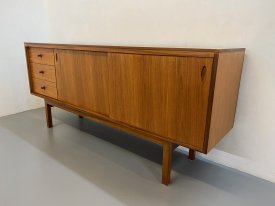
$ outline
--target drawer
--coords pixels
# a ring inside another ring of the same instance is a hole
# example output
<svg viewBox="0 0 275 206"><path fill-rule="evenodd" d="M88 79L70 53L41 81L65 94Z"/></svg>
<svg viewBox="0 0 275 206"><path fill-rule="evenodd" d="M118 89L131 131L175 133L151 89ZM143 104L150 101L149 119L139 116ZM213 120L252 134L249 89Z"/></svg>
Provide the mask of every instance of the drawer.
<svg viewBox="0 0 275 206"><path fill-rule="evenodd" d="M57 99L57 94L56 83L51 82L43 80L37 79L32 79L32 84L33 82L32 88L33 86L33 92L39 94L40 94L53 98Z"/></svg>
<svg viewBox="0 0 275 206"><path fill-rule="evenodd" d="M34 63L31 63L30 68L31 70L31 74L32 78L35 78L44 80L52 82L56 82L56 77L55 68L54 66L38 64Z"/></svg>
<svg viewBox="0 0 275 206"><path fill-rule="evenodd" d="M43 64L48 65L53 65L55 64L54 59L54 53L53 49L49 49L35 48L30 48L29 51L30 62L35 63Z"/></svg>

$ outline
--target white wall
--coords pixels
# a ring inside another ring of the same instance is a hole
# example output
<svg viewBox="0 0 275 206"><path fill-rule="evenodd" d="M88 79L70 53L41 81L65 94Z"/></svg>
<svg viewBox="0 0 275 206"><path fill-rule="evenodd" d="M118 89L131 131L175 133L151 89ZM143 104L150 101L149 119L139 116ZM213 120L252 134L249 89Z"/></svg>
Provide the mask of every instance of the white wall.
<svg viewBox="0 0 275 206"><path fill-rule="evenodd" d="M30 0L0 0L0 15L0 58L0 116L11 114L34 108L41 107L42 105L42 100L30 95L29 93L29 89L25 59L24 48L24 41L46 41L48 35L47 30L47 25L44 6L42 1Z"/></svg>
<svg viewBox="0 0 275 206"><path fill-rule="evenodd" d="M47 0L47 7L50 24L50 39L54 42L94 44L153 46L182 47L247 47L243 74L241 84L235 126L233 130L226 136L208 157L231 166L256 174L258 170L269 175L275 180L275 66L274 62L275 54L275 0L269 0L230 0L207 0L99 0L80 0L76 1L60 0ZM218 160L223 155L223 161Z"/></svg>

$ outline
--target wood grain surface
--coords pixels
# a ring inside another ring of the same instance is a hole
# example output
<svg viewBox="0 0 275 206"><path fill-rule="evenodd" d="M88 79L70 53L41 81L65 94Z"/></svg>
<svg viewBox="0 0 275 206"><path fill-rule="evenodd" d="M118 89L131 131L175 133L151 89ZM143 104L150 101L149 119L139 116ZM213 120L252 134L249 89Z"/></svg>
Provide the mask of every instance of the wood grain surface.
<svg viewBox="0 0 275 206"><path fill-rule="evenodd" d="M58 93L58 99L63 102L77 106L87 111L94 111L99 113L108 115L109 111L109 105L108 98L109 100L108 87L108 76L107 57L107 53L97 52L74 51L68 50L56 50L57 59L56 64L56 73Z"/></svg>
<svg viewBox="0 0 275 206"><path fill-rule="evenodd" d="M229 131L233 126L235 117L237 101L238 97L241 74L243 65L244 56L244 52L240 51L234 53L226 52L219 54L219 59L218 59L216 79L215 84L214 97L213 102L211 119L209 136L208 140L207 151L210 151Z"/></svg>
<svg viewBox="0 0 275 206"><path fill-rule="evenodd" d="M212 58L170 57L165 57L148 55L116 54L112 53L108 56L110 71L110 118L123 122L128 124L180 142L193 145L202 149L203 143L207 108L212 64Z"/></svg>

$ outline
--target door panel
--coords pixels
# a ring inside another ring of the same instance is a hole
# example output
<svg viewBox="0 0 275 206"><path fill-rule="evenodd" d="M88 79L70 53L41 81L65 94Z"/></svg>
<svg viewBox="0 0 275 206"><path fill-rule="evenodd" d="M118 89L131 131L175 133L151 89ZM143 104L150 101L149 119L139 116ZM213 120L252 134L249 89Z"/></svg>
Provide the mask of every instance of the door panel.
<svg viewBox="0 0 275 206"><path fill-rule="evenodd" d="M107 57L107 53L97 52L74 51L68 50L56 50L57 58L57 64L56 73L58 93L58 100L74 105L88 111L91 111L107 115L109 114L108 89L108 78Z"/></svg>
<svg viewBox="0 0 275 206"><path fill-rule="evenodd" d="M203 147L204 133L208 101L212 62L212 58L175 57L169 56L137 55L108 53L108 58L110 73L110 117L115 120L123 122L128 124L180 142L201 148Z"/></svg>

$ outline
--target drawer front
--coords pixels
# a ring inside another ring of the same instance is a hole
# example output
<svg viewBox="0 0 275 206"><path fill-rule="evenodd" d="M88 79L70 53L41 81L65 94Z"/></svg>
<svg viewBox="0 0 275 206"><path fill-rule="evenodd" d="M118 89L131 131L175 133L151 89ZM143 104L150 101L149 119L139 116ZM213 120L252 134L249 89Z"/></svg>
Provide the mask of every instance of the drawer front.
<svg viewBox="0 0 275 206"><path fill-rule="evenodd" d="M47 81L38 79L34 79L32 80L33 86L32 84L33 90L33 92L36 93L40 94L53 98L57 99L57 93L56 84L52 82Z"/></svg>
<svg viewBox="0 0 275 206"><path fill-rule="evenodd" d="M35 78L44 80L52 82L56 82L55 66L44 65L33 63L32 62L30 66L31 70L31 74L32 78Z"/></svg>
<svg viewBox="0 0 275 206"><path fill-rule="evenodd" d="M48 65L53 65L55 64L54 59L54 53L53 49L48 49L34 48L30 48L29 50L30 62L35 63L43 64Z"/></svg>

